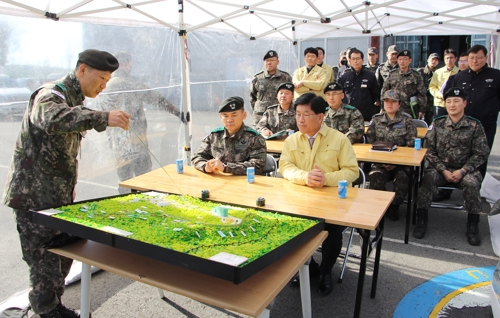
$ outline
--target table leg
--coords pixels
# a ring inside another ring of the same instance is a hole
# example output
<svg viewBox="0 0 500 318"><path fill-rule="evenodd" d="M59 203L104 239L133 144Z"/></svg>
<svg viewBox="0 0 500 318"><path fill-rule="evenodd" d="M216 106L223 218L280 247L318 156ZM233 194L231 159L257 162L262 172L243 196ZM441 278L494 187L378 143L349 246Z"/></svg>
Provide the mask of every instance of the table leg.
<svg viewBox="0 0 500 318"><path fill-rule="evenodd" d="M89 318L90 308L90 290L91 270L91 266L88 264L82 262L81 283L81 296L80 313L80 317L85 318Z"/></svg>
<svg viewBox="0 0 500 318"><path fill-rule="evenodd" d="M418 177L416 181L415 181L413 206L412 215L412 224L415 225L416 223L416 214L418 195L418 191L421 181L421 172L423 169L423 167L419 166L414 168L416 169L416 174Z"/></svg>
<svg viewBox="0 0 500 318"><path fill-rule="evenodd" d="M359 233L363 239L363 242L361 248L361 254L360 269L358 279L358 285L357 289L355 306L354 317L356 318L360 317L361 306L363 290L364 282L366 271L366 266L368 254L368 249L370 242L370 230L359 230Z"/></svg>
<svg viewBox="0 0 500 318"><path fill-rule="evenodd" d="M258 317L259 318L269 318L270 316L270 310L266 308Z"/></svg>
<svg viewBox="0 0 500 318"><path fill-rule="evenodd" d="M406 217L405 238L405 244L408 244L409 235L410 227L411 212L414 187L413 182L413 176L415 172L415 167L412 167L414 168L410 170L409 179L409 186L408 193Z"/></svg>
<svg viewBox="0 0 500 318"><path fill-rule="evenodd" d="M375 259L374 264L373 276L372 281L371 298L375 298L376 290L378 279L379 266L381 253L383 237L384 233L384 219L382 219L379 225L379 229L380 229L378 240L376 244L377 244Z"/></svg>
<svg viewBox="0 0 500 318"><path fill-rule="evenodd" d="M312 318L311 303L310 285L309 268L309 264L305 264L299 269L300 281L300 286L302 306L303 318Z"/></svg>

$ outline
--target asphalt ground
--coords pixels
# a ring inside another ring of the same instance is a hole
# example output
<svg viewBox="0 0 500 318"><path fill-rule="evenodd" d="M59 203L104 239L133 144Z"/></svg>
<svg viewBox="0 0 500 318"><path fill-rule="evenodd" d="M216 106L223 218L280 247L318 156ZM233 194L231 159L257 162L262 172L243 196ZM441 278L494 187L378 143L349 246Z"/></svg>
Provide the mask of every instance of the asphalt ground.
<svg viewBox="0 0 500 318"><path fill-rule="evenodd" d="M467 216L465 212L445 209L430 209L428 233L422 241L410 237L410 244L404 244L404 226L403 207L400 208L400 220L396 222L386 221L377 292L375 299L370 298L371 275L373 256L369 259L361 313L361 317L392 317L396 308L403 297L415 288L437 276L457 270L476 267L495 266L499 260L492 249L487 218L490 206L483 201L483 212L481 216L480 229L482 244L476 247L468 245L465 234ZM91 310L94 318L105 317L241 317L241 315L207 305L166 291L166 299L161 299L155 288L107 272L101 271L92 275L91 296ZM116 194L117 181L112 154L109 149L106 133L90 132L83 141L77 189L77 200L103 197ZM28 274L27 267L22 259L17 233L11 209L1 205L0 213L0 303L16 293L28 289ZM349 317L353 316L359 265L359 259L350 257L342 284L337 282L342 259L334 266L334 290L329 296L321 296L317 294L318 281L311 280L313 317ZM149 147L162 164L173 163L181 154L177 140L183 136L178 120L170 115L149 113ZM271 317L301 317L300 293L298 288L287 285L272 303ZM0 180L0 184L4 184L20 122L0 122ZM216 114L204 114L193 128L193 145L195 149L202 137L219 124ZM80 292L80 282L67 286L63 301L68 307L79 308ZM461 191L454 191L449 203L462 203ZM459 311L442 317L466 317ZM491 156L499 157L499 146L495 145ZM355 236L353 251L359 250L359 239ZM490 160L490 171L498 170L498 165L492 168ZM317 252L314 257L319 261L321 256ZM487 317L492 315L486 307ZM483 310L481 315L473 315L485 318ZM410 306L408 316L413 311ZM160 167L156 162L154 168Z"/></svg>

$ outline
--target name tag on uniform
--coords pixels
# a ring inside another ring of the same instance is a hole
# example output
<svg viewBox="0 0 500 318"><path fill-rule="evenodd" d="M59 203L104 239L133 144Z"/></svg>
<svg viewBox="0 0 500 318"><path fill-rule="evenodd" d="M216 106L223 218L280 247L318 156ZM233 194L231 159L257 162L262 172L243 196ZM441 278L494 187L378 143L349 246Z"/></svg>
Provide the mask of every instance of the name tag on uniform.
<svg viewBox="0 0 500 318"><path fill-rule="evenodd" d="M362 88L367 88L367 85L366 84L362 84L361 87Z"/></svg>
<svg viewBox="0 0 500 318"><path fill-rule="evenodd" d="M402 128L403 127L403 123L401 122L396 123L393 127L396 128Z"/></svg>

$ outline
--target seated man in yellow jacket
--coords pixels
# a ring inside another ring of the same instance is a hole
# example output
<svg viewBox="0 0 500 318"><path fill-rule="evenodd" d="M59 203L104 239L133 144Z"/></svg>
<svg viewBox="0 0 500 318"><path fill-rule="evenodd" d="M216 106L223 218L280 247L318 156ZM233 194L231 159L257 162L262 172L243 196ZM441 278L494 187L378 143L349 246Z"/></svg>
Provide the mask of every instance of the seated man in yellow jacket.
<svg viewBox="0 0 500 318"><path fill-rule="evenodd" d="M293 75L293 83L295 87L294 95L294 99L296 99L301 95L308 92L313 92L320 96L324 97L323 89L329 82L328 75L323 68L317 65L318 57L318 49L311 47L305 49L304 54L304 60L306 65L296 70Z"/></svg>
<svg viewBox="0 0 500 318"><path fill-rule="evenodd" d="M326 109L328 105L323 98L312 93L305 93L295 101L297 126L300 131L285 139L280 162L280 170L284 178L294 183L311 187L338 186L339 180L346 180L349 184L358 178L358 165L354 150L348 138L342 133L323 124ZM325 228L329 233L322 245L322 261L320 266L312 258L310 266L310 276L321 276L318 291L320 295L327 295L333 290L332 270L342 246L342 233L345 227L327 223ZM299 279L297 275L291 282L294 286L300 284Z"/></svg>

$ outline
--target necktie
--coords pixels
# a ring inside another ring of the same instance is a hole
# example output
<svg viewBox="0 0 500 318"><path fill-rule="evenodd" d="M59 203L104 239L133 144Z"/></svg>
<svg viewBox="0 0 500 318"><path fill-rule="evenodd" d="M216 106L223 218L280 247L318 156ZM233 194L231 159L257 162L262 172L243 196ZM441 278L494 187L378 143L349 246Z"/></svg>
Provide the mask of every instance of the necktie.
<svg viewBox="0 0 500 318"><path fill-rule="evenodd" d="M313 144L315 139L314 137L310 137L309 140L310 145L311 149L313 148Z"/></svg>

